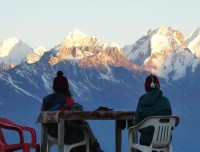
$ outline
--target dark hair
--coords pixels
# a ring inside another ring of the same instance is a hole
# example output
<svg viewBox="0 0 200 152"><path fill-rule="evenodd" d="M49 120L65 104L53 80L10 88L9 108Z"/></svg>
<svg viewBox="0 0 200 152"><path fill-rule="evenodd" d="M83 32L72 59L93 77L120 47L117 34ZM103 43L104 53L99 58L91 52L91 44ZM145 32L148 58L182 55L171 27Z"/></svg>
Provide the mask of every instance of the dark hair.
<svg viewBox="0 0 200 152"><path fill-rule="evenodd" d="M71 97L74 95L70 92L72 91L68 89L54 89L55 94L56 93L59 93L66 94L66 96Z"/></svg>

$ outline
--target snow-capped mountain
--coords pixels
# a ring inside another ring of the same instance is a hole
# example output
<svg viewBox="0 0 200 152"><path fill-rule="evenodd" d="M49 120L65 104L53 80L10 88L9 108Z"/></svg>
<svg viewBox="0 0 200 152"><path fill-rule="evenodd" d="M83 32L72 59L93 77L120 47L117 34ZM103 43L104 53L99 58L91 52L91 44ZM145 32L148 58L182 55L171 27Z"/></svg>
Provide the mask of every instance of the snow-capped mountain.
<svg viewBox="0 0 200 152"><path fill-rule="evenodd" d="M106 44L104 43L94 36L89 36L83 33L80 30L76 29L69 33L65 38L61 44L57 47L55 48L49 61L50 64L53 65L59 62L67 59L74 60L80 62L80 65L88 67L100 67L105 68L109 66L109 65L113 65L119 67L121 66L126 67L133 70L136 69L140 69L140 68L129 61L127 59L120 50L119 46L116 44L112 43Z"/></svg>
<svg viewBox="0 0 200 152"><path fill-rule="evenodd" d="M185 39L183 35L180 31L174 30L170 27L162 26L160 28L153 30L149 30L147 34L138 40L135 44L127 46L125 46L122 50L127 58L132 62L139 65L145 67L143 68L147 70L150 72L155 74L168 80L176 80L181 78L185 76L188 67L192 67L193 71L194 71L199 62L199 61L191 51L187 47L185 43Z"/></svg>
<svg viewBox="0 0 200 152"><path fill-rule="evenodd" d="M1 68L6 69L10 67L13 67L17 65L22 63L27 56L28 54L32 52L32 48L22 41L14 37L12 38L7 39L0 43L0 64Z"/></svg>
<svg viewBox="0 0 200 152"><path fill-rule="evenodd" d="M124 47L123 50L127 56L127 58L123 55L119 48L116 44L105 44L97 38L90 36L81 32L77 29L69 34L58 46L44 53L38 61L33 64L23 61L20 65L8 70L2 70L0 76L0 109L0 115L22 125L31 126L36 129L39 143L41 130L40 124L34 124L40 111L43 97L52 92L52 83L57 71L62 70L67 77L69 82L70 88L73 94L73 98L79 103L83 105L84 110L94 110L100 106L106 106L115 110L120 110L135 111L138 100L144 92L144 83L146 76L150 73L143 70L139 67L140 71L132 62L151 70L155 70L156 73L160 70L163 74L159 78L162 90L165 96L169 98L172 107L173 115L178 115L180 118L180 125L174 130L172 144L173 150L177 152L190 151L199 151L199 127L200 123L199 118L200 113L199 109L200 105L199 98L200 80L199 82L200 68L199 60L194 56L187 47L181 32L172 29L167 27L162 27L155 30L150 30L145 36L140 39L133 45ZM114 131L114 124L110 121L89 121L90 125L102 147L105 152L114 151ZM127 151L127 130L123 130L123 142L122 146L123 152ZM177 78L179 71L187 71ZM166 64L166 67L159 67L159 60L161 64ZM166 75L174 79L164 79ZM13 142L13 137L9 135L11 141ZM168 71L164 68L174 69ZM105 138L108 133L109 137ZM192 140L188 136L194 138ZM156 71L157 66L159 70Z"/></svg>
<svg viewBox="0 0 200 152"><path fill-rule="evenodd" d="M63 43L62 41L62 46L69 47L69 48L73 47L88 46L103 46L104 44L94 36L90 36L82 32L79 29L75 29L71 32L65 37Z"/></svg>
<svg viewBox="0 0 200 152"><path fill-rule="evenodd" d="M42 47L39 47L29 54L28 55L26 58L26 62L30 64L32 64L38 62L42 56L43 56L46 51L47 53L47 51L44 47L40 46Z"/></svg>
<svg viewBox="0 0 200 152"><path fill-rule="evenodd" d="M188 46L188 47L191 51L196 57L200 57L200 28L199 28L195 30L186 38L186 42Z"/></svg>
<svg viewBox="0 0 200 152"><path fill-rule="evenodd" d="M31 126L36 129L39 142L40 140L40 130L41 132L40 124L34 124L40 111L41 104L43 97L52 92L52 83L57 71L62 70L67 77L70 85L70 88L73 94L73 98L79 103L83 105L84 110L94 110L100 106L106 106L114 109L115 110L125 110L129 111L131 110L135 111L138 99L144 92L144 81L147 73L140 71L139 73L137 70L133 71L123 67L118 67L110 66L106 69L104 69L93 67L87 67L81 66L79 62L75 62L71 60L64 60L54 65L48 64L49 59L51 55L51 52L46 52L39 61L34 64L27 64L25 61L21 66L2 72L0 78L0 90L5 90L0 92L0 115L20 124ZM180 125L175 131L173 138L173 149L178 152L187 151L195 151L197 146L190 146L191 141L188 136L192 136L195 140L191 140L195 145L198 145L199 141L197 130L200 124L199 117L199 109L200 103L198 100L200 96L198 92L194 93L195 90L199 90L199 82L200 66L198 66L197 70L186 77L177 80L170 83L161 78L159 78L164 95L168 97L171 103L174 115L178 115L180 118ZM114 123L109 121L99 122L90 122L92 128L104 151L114 151L114 132L111 134L110 130L114 130ZM127 130L123 130L123 150L127 152ZM110 134L109 138L104 139L106 134ZM105 126L110 129L102 130ZM190 128L189 133L184 130Z"/></svg>

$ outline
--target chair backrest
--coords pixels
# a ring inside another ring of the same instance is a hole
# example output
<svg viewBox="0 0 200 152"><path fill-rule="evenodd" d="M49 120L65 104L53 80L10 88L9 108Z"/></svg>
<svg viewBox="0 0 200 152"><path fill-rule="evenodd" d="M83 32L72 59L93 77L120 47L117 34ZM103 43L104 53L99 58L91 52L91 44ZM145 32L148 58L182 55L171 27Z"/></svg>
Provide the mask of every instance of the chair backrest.
<svg viewBox="0 0 200 152"><path fill-rule="evenodd" d="M13 130L17 131L19 134L20 141L19 145L20 144L24 143L24 136L22 131L20 127L9 120L5 118L1 118L0 116L0 143L5 145L9 145L8 144L6 141L4 134L2 130L2 128L4 129Z"/></svg>
<svg viewBox="0 0 200 152"><path fill-rule="evenodd" d="M4 136L3 132L0 126L0 143L3 144L7 144L5 139ZM1 124L0 123L0 125L1 125Z"/></svg>
<svg viewBox="0 0 200 152"><path fill-rule="evenodd" d="M179 121L179 117L175 116L152 116L145 119L138 125L138 129L147 128L145 127L153 126L154 128L154 132L152 141L151 146L154 148L159 148L166 147L170 144L171 138L171 133L174 128L178 125Z"/></svg>
<svg viewBox="0 0 200 152"><path fill-rule="evenodd" d="M24 130L30 132L32 137L31 139L31 143L34 144L37 142L37 139L35 130L33 128L25 126L23 126L16 124L5 118L1 118L0 116L0 123L3 124L10 126L18 127L20 130ZM0 133L2 133L1 131ZM24 140L23 138L22 140Z"/></svg>
<svg viewBox="0 0 200 152"><path fill-rule="evenodd" d="M12 122L5 118L1 118L0 116L0 147L1 151L16 151L22 149L23 149L23 152L29 152L31 148L35 149L37 151L35 152L40 152L40 146L37 142L36 135L36 133L34 129L30 127L18 125ZM19 140L21 140L17 143L13 144L6 143L6 140L3 133L2 129L10 130L18 132L19 136ZM25 143L24 135L23 131L25 131L29 132L31 136L30 141L31 142L26 141Z"/></svg>

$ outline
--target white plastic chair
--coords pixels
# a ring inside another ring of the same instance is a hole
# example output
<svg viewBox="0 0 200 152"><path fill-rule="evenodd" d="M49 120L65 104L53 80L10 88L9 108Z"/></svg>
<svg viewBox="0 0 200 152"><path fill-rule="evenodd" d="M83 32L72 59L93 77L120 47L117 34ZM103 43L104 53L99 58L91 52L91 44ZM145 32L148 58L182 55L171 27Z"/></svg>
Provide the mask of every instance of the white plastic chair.
<svg viewBox="0 0 200 152"><path fill-rule="evenodd" d="M86 146L86 152L90 152L89 143L89 134L88 127L85 125L83 125L84 135L84 137L83 141L69 145L65 144L64 147L64 152L70 152L72 148L78 147L84 145ZM58 139L55 138L50 136L51 135L48 135L47 140L47 148L48 150L46 151L50 152L52 146L57 145L58 145Z"/></svg>
<svg viewBox="0 0 200 152"><path fill-rule="evenodd" d="M179 117L175 116L152 116L143 120L143 121L136 125L129 128L128 137L128 152L132 152L132 149L136 149L141 151L144 152L152 152L152 150L157 151L168 152L172 152L172 148L170 144L171 138L171 133L174 128L178 125L179 121ZM150 145L151 146L146 146L138 144L139 143L134 143L133 140L134 133L137 133L138 131L139 130L147 127L149 126L153 126L154 128L154 132L152 141Z"/></svg>

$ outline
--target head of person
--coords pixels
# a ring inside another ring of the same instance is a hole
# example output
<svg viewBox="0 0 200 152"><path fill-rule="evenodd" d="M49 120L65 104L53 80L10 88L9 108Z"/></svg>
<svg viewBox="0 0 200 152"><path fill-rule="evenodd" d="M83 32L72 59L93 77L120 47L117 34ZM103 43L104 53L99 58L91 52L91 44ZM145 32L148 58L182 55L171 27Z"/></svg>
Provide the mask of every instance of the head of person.
<svg viewBox="0 0 200 152"><path fill-rule="evenodd" d="M61 93L66 94L68 92L69 88L68 79L65 77L63 72L62 71L58 71L57 74L58 75L54 78L53 83L53 90L57 93Z"/></svg>
<svg viewBox="0 0 200 152"><path fill-rule="evenodd" d="M158 78L154 75L150 75L146 77L145 84L145 91L148 92L152 90L156 90L160 89L160 84Z"/></svg>

